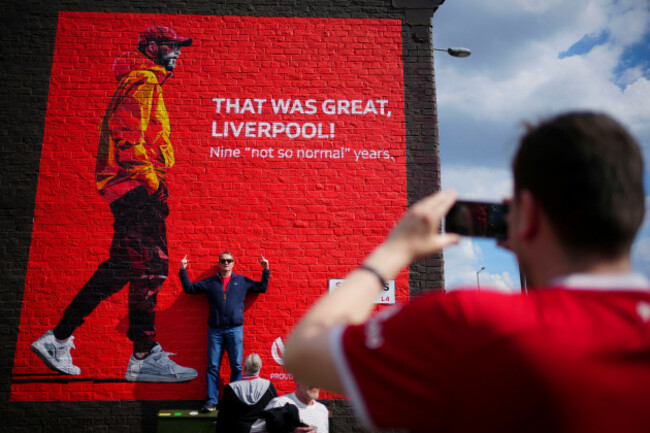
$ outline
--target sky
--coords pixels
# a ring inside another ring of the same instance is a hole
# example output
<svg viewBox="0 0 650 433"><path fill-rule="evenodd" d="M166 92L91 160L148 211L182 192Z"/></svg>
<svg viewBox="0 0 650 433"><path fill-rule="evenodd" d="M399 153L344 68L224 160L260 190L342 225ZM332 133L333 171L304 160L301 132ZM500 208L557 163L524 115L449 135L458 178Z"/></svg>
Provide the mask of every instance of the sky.
<svg viewBox="0 0 650 433"><path fill-rule="evenodd" d="M465 47L473 51L469 58L454 58L443 52L434 53L443 188L455 188L462 199L500 201L511 195L512 185L510 162L525 121L535 122L568 110L587 109L608 113L624 124L642 146L646 168L646 210L650 193L650 2L646 0L500 0L496 2L469 0L446 0L435 13L433 19L433 39L435 48ZM477 271L481 289L520 292L520 278L517 263L511 254L497 247L494 241L463 237L461 243L444 251L447 290L477 285ZM633 247L633 269L650 278L650 215L648 215Z"/></svg>

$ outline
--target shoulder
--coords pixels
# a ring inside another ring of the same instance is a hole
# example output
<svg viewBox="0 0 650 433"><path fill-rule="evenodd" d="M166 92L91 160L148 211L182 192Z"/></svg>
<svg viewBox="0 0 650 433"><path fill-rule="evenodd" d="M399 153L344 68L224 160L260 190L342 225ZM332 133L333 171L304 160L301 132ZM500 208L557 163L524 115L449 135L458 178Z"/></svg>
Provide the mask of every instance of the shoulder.
<svg viewBox="0 0 650 433"><path fill-rule="evenodd" d="M330 413L329 412L328 408L324 404L317 401L315 401L315 410L317 410L326 414Z"/></svg>
<svg viewBox="0 0 650 433"><path fill-rule="evenodd" d="M222 400L227 402L230 401L237 400L241 390L239 390L237 386L232 384L229 384L224 387L223 398Z"/></svg>
<svg viewBox="0 0 650 433"><path fill-rule="evenodd" d="M247 282L251 280L247 277L243 275L239 274L234 274L234 272L231 276L231 282Z"/></svg>
<svg viewBox="0 0 650 433"><path fill-rule="evenodd" d="M146 86L159 86L160 81L159 76L156 72L148 69L134 69L124 76L121 81L123 83L131 83L139 87Z"/></svg>
<svg viewBox="0 0 650 433"><path fill-rule="evenodd" d="M240 381L231 382L224 386L224 393L228 391L234 392L234 390L235 390L242 387L244 383L243 381L239 380Z"/></svg>
<svg viewBox="0 0 650 433"><path fill-rule="evenodd" d="M450 292L436 292L415 300L403 306L396 315L400 321L418 321L428 317L425 323L442 321L464 325L469 325L475 322L497 320L506 316L517 317L527 309L531 307L531 300L519 294L512 294L471 290L462 290Z"/></svg>
<svg viewBox="0 0 650 433"><path fill-rule="evenodd" d="M233 280L244 282L247 284L250 284L255 283L255 280L247 276L239 274L233 274L232 277Z"/></svg>
<svg viewBox="0 0 650 433"><path fill-rule="evenodd" d="M138 75L139 76L144 78L148 81L157 83L158 81L158 77L156 73L152 70L148 69L142 69L135 71Z"/></svg>
<svg viewBox="0 0 650 433"><path fill-rule="evenodd" d="M284 396L279 396L274 398L270 401L266 407L266 409L269 409L283 406L287 403L295 404L293 403L295 402L286 395L282 395Z"/></svg>
<svg viewBox="0 0 650 433"><path fill-rule="evenodd" d="M201 283L205 284L209 284L219 282L219 279L216 277L218 276L210 276L200 281Z"/></svg>
<svg viewBox="0 0 650 433"><path fill-rule="evenodd" d="M374 359L378 351L386 351L390 353L419 353L424 345L428 348L430 342L435 341L439 346L447 348L445 352L451 356L455 348L460 347L460 343L467 344L477 339L479 335L486 338L497 334L482 332L477 334L476 330L496 329L501 336L513 333L520 333L532 323L530 302L517 295L506 295L494 293L461 291L448 293L438 292L417 299L407 304L384 309L363 324L349 326L338 331L332 335L331 343L337 359L341 356L340 349L349 357L359 357L368 362L380 362ZM411 333L413 329L419 329L416 334Z"/></svg>

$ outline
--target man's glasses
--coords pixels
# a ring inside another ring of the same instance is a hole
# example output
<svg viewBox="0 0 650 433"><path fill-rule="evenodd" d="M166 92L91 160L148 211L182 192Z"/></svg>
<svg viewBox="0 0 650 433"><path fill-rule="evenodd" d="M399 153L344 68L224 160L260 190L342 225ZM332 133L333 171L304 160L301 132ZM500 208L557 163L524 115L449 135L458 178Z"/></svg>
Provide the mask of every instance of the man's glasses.
<svg viewBox="0 0 650 433"><path fill-rule="evenodd" d="M220 259L219 262L223 264L229 263L233 263L235 261L232 259Z"/></svg>

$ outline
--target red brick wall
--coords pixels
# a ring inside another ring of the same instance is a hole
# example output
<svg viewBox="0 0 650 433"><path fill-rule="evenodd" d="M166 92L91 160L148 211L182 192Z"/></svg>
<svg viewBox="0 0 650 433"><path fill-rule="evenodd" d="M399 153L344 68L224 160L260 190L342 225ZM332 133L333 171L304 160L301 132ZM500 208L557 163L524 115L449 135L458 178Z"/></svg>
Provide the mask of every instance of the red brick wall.
<svg viewBox="0 0 650 433"><path fill-rule="evenodd" d="M387 231L406 205L439 187L438 140L431 46L431 4L414 0L304 1L287 0L267 1L235 0L226 2L93 0L57 2L10 0L3 8L0 136L0 372L0 432L156 431L156 412L162 408L197 408L205 397L203 375L207 310L205 299L182 294L177 278L178 262L187 252L193 280L209 273L221 248L229 248L237 257L237 272L259 278L258 253L270 258L273 273L269 293L252 300L246 312L246 352L257 351L265 358L264 374L276 374L275 384L284 392L289 386L271 355L271 343L286 333L312 301L325 291L328 278L343 277ZM99 122L117 83L111 75L112 59L132 47L140 30L161 20L196 41L182 53L175 76L164 85L164 96L170 115L176 164L169 172L171 214L167 222L171 260L170 276L159 297L158 338L165 349L179 353L173 358L200 371L198 379L179 385L129 385L122 380L131 347L126 337L126 290L105 301L76 332L75 362L84 370L78 382L52 375L28 349L32 340L57 323L62 310L109 252L112 216L93 184ZM315 113L277 115L268 111L272 99L387 100L392 117ZM242 122L323 123L323 136L334 128L334 137L219 138L211 136L214 122ZM399 300L443 283L441 256L412 265L397 281ZM342 147L351 149L343 159L256 158L244 149L275 149L332 150ZM266 98L264 113L216 113L214 98ZM334 414L333 431L360 431L344 399L323 399ZM385 150L393 160L354 160L354 150ZM210 157L210 148L241 149L241 158Z"/></svg>
<svg viewBox="0 0 650 433"><path fill-rule="evenodd" d="M168 173L170 215L167 221L171 274L159 295L156 322L158 338L165 350L177 352L176 362L205 371L207 298L183 294L177 275L180 259L187 254L190 260L190 279L197 280L213 273L219 251L229 250L236 256L236 271L257 280L261 277L260 254L271 262L272 275L269 292L250 300L245 316L245 353L258 352L280 393L293 392L294 385L270 354L275 339L284 338L310 304L327 291L328 278L343 278L383 238L406 207L406 182L401 23L395 19L275 18L61 12L59 16L49 95L29 263L14 368L13 400L55 400L202 399L205 393L204 374L186 384L133 384L122 381L132 346L125 335L127 323L127 288L102 303L75 332L73 358L83 374L63 383L29 350L30 343L57 324L63 310L108 254L113 232L112 219L107 203L96 193L94 176L99 124L117 83L111 68L114 58L133 49L141 31L152 25L165 25L194 40L192 46L184 47L173 76L163 86L165 104L169 113L176 164ZM408 277L406 273L397 279L397 300L408 298ZM223 362L222 377L228 377L228 366Z"/></svg>

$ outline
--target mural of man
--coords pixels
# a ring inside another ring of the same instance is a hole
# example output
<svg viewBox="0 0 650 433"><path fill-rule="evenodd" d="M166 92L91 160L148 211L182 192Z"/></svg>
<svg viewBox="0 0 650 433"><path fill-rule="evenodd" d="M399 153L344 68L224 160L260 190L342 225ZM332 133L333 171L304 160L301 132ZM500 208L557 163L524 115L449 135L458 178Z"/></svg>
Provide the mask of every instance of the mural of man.
<svg viewBox="0 0 650 433"><path fill-rule="evenodd" d="M170 137L170 124L163 98L162 86L175 68L182 48L192 45L192 38L180 37L171 27L153 26L141 33L136 51L123 54L114 61L113 69L118 85L100 125L100 135L96 163L96 183L98 191L108 202L114 218L114 235L108 259L102 263L65 310L59 323L32 344L32 349L50 369L66 374L80 375L80 368L73 363L70 351L74 346L72 333L102 301L129 285L128 308L129 325L127 335L134 345L125 376L127 381L140 382L179 382L194 379L197 375L196 370L180 366L169 359L169 355L155 340L155 310L158 293L168 274L168 254L165 220L168 214L166 178L167 170L174 165L174 155Z"/></svg>

